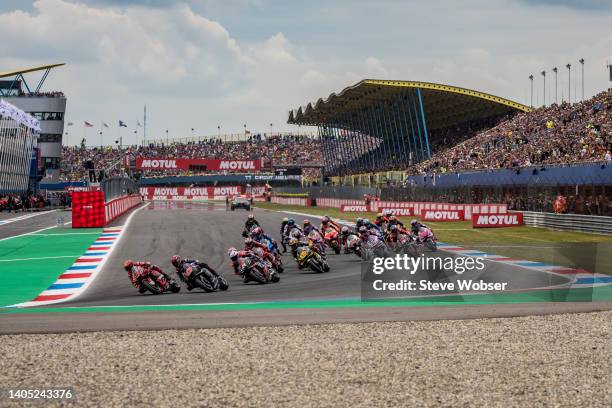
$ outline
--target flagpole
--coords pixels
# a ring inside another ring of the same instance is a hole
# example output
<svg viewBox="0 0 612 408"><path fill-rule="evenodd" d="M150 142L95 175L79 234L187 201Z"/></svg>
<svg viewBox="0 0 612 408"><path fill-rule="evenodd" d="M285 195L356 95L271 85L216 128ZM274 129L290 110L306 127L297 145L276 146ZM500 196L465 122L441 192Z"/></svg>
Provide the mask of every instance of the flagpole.
<svg viewBox="0 0 612 408"><path fill-rule="evenodd" d="M143 145L146 146L146 122L147 118L146 111L146 105L144 105L144 121L143 125L144 129L143 130Z"/></svg>
<svg viewBox="0 0 612 408"><path fill-rule="evenodd" d="M103 122L101 122L100 131L100 140L101 144L100 146L102 149L103 145Z"/></svg>

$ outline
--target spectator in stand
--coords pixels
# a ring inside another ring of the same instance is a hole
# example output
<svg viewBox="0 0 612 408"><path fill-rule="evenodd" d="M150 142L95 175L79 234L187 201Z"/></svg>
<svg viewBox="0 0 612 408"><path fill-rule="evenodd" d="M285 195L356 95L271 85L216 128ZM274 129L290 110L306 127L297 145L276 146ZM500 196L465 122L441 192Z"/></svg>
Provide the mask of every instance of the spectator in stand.
<svg viewBox="0 0 612 408"><path fill-rule="evenodd" d="M580 162L594 162L608 160L609 152L612 148L612 91L605 91L588 100L574 104L565 103L535 110L529 113L522 113L472 137L457 145L440 150L429 159L407 169L410 174L435 173L473 169L498 169L550 164L566 164Z"/></svg>
<svg viewBox="0 0 612 408"><path fill-rule="evenodd" d="M256 160L263 159L265 163L284 166L310 164L320 164L320 144L318 139L304 136L288 135L275 135L264 139L259 135L253 135L247 141L229 142L224 142L216 138L188 143L152 144L148 146L132 146L128 148L96 147L92 148L76 147L64 147L61 168L61 177L63 181L76 181L87 180L88 170L85 165L89 162L93 163L97 173L104 169L107 177L116 175L124 162L125 155L132 160L138 157L159 158L227 159L236 160ZM157 171L146 171L145 177L176 175L191 175L202 174L207 172L192 172L180 170L159 170ZM316 179L320 177L320 171L316 169L304 169L304 177Z"/></svg>

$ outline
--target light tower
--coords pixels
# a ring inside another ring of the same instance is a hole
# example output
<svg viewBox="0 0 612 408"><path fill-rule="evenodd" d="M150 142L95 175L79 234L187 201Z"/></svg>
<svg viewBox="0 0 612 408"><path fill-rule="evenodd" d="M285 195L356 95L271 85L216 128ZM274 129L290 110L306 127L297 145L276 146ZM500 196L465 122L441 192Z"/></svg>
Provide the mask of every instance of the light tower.
<svg viewBox="0 0 612 408"><path fill-rule="evenodd" d="M544 69L541 73L541 74L543 77L543 106L546 107L546 72Z"/></svg>
<svg viewBox="0 0 612 408"><path fill-rule="evenodd" d="M533 82L534 76L532 75L529 76L530 82L531 91L530 93L531 97L530 101L530 105L533 109Z"/></svg>
<svg viewBox="0 0 612 408"><path fill-rule="evenodd" d="M558 98L557 85L558 69L559 68L555 67L551 70L554 72L555 76L555 104L558 104Z"/></svg>
<svg viewBox="0 0 612 408"><path fill-rule="evenodd" d="M571 64L567 63L566 67L568 70L568 100L571 105Z"/></svg>

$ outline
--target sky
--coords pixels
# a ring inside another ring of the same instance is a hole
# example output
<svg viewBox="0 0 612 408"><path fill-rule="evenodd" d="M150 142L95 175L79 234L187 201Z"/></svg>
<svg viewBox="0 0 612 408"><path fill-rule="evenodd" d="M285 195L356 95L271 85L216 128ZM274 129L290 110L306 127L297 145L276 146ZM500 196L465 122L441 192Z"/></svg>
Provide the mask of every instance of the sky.
<svg viewBox="0 0 612 408"><path fill-rule="evenodd" d="M121 130L124 143L134 143L142 138L142 128L136 128L137 121L143 122L143 107L147 105L147 139L175 138L195 136L226 133L258 132L279 131L298 131L297 127L286 123L289 110L326 97L365 78L411 80L443 83L475 89L530 104L529 74L534 74L534 105L542 104L544 82L540 71L546 70L547 104L554 100L553 66L559 67L558 98L567 97L568 79L567 63L572 63L571 93L581 95L579 59L585 58L585 94L586 98L610 86L605 62L612 59L612 0L436 0L422 1L320 0L298 1L274 0L1 0L0 11L0 71L65 61L66 65L51 71L43 89L63 91L67 97L66 122L73 122L63 144L77 144L83 136L82 121L88 121L99 127L103 121L111 125L104 133L104 143L113 143L118 133L118 119L129 125ZM89 129L88 144L100 144L96 129ZM28 81L37 81L41 73L26 75Z"/></svg>

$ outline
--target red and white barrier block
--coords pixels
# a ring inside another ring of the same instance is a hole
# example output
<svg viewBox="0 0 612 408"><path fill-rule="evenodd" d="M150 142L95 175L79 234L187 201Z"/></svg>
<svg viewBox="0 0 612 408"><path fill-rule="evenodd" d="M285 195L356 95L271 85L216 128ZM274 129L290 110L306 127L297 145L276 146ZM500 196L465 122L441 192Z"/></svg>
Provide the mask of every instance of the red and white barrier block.
<svg viewBox="0 0 612 408"><path fill-rule="evenodd" d="M364 200L343 199L329 198L320 197L316 199L316 203L317 207L337 208L341 209L343 205L349 206L358 205L364 206L366 205Z"/></svg>
<svg viewBox="0 0 612 408"><path fill-rule="evenodd" d="M129 195L131 196L126 196L115 199L105 204L105 223L107 224L126 212L132 208L142 203L142 197L139 195Z"/></svg>

